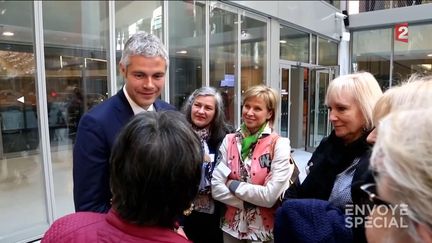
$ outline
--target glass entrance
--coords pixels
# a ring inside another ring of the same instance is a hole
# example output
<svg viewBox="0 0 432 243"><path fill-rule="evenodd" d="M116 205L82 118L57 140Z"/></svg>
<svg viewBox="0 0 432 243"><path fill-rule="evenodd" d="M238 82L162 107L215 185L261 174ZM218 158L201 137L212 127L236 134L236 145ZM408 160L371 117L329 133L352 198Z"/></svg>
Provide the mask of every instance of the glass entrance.
<svg viewBox="0 0 432 243"><path fill-rule="evenodd" d="M306 144L308 113L308 92L307 92L309 84L309 69L305 67L282 64L280 65L281 101L281 135L290 139L292 149L294 148L306 149Z"/></svg>
<svg viewBox="0 0 432 243"><path fill-rule="evenodd" d="M308 128L308 135L307 150L311 151L318 146L321 140L331 132L331 125L328 120L328 112L327 108L324 103L328 85L330 81L335 78L335 68L327 68L325 69L311 69L310 73L311 79L309 91L309 116L310 120Z"/></svg>

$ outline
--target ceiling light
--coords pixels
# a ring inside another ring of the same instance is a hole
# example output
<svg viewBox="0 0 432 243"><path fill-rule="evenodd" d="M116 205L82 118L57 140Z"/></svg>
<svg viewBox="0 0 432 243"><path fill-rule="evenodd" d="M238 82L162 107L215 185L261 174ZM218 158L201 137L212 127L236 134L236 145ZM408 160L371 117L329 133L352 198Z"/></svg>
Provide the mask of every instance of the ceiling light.
<svg viewBox="0 0 432 243"><path fill-rule="evenodd" d="M12 32L6 31L1 34L4 36L14 36L14 33Z"/></svg>
<svg viewBox="0 0 432 243"><path fill-rule="evenodd" d="M432 64L421 64L421 66L423 69L430 70L432 69Z"/></svg>
<svg viewBox="0 0 432 243"><path fill-rule="evenodd" d="M428 57L432 57L432 53L427 55Z"/></svg>
<svg viewBox="0 0 432 243"><path fill-rule="evenodd" d="M281 45L282 44L286 44L288 42L285 40L280 40Z"/></svg>
<svg viewBox="0 0 432 243"><path fill-rule="evenodd" d="M178 51L175 53L180 54L187 54L187 51L185 50L180 50L182 51Z"/></svg>

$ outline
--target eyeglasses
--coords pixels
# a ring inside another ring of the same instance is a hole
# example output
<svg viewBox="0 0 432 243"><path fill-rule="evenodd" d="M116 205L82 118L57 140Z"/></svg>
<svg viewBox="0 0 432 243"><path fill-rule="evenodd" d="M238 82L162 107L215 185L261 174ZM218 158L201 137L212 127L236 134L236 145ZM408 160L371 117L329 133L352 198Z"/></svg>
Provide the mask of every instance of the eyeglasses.
<svg viewBox="0 0 432 243"><path fill-rule="evenodd" d="M386 207L391 207L395 208L396 206L396 205L386 201L382 199L377 195L376 188L376 184L374 183L370 183L360 186L360 189L368 195L369 200L372 205L370 206L378 206L382 205ZM420 221L417 213L411 209L409 208L407 204L401 203L403 204L398 204L397 207L401 207L398 211L402 213L403 215L408 216L411 221L415 224L423 224L427 226L432 230L432 224L425 222ZM396 209L392 209L393 212ZM408 215L408 211L410 212ZM404 211L401 210L404 209Z"/></svg>
<svg viewBox="0 0 432 243"><path fill-rule="evenodd" d="M370 202L375 205L380 205L389 206L392 204L382 199L377 195L376 188L376 184L374 183L369 183L361 186L360 187L361 190L367 194Z"/></svg>

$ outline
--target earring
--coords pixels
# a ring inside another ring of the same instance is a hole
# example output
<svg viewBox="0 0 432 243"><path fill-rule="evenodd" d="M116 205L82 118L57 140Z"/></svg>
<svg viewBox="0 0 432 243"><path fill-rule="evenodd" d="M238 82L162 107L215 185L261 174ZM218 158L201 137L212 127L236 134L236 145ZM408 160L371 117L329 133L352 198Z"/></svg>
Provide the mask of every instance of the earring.
<svg viewBox="0 0 432 243"><path fill-rule="evenodd" d="M187 209L183 211L183 213L185 216L189 216L192 212L194 208L194 204L192 202L190 206L188 209Z"/></svg>

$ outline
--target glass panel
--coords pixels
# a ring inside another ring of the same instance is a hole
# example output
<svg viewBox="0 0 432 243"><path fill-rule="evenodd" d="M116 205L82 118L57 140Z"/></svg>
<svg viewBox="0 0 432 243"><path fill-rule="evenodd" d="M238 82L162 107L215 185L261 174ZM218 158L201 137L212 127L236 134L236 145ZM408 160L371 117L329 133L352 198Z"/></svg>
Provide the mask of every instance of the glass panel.
<svg viewBox="0 0 432 243"><path fill-rule="evenodd" d="M309 62L309 33L304 32L285 26L281 26L280 33L280 59L288 60L293 61L297 61L307 63Z"/></svg>
<svg viewBox="0 0 432 243"><path fill-rule="evenodd" d="M310 72L310 83L308 92L309 104L309 110L308 108L309 113L308 134L307 141L308 150L314 149L315 145L314 136L315 130L315 126L316 120L315 113L318 109L317 104L318 106L318 99L316 99L316 92L317 94L316 85L317 82L316 77L316 70L312 69Z"/></svg>
<svg viewBox="0 0 432 243"><path fill-rule="evenodd" d="M316 35L312 35L311 52L311 62L309 63L316 64L317 52L317 37Z"/></svg>
<svg viewBox="0 0 432 243"><path fill-rule="evenodd" d="M33 41L33 13L31 1L3 1L1 5L0 24L0 124L0 242L12 242L23 241L34 235L42 234L48 226L44 186L43 169L43 163L39 148L39 128L38 123L35 70L35 63Z"/></svg>
<svg viewBox="0 0 432 243"><path fill-rule="evenodd" d="M307 109L308 105L307 97L307 93L309 78L309 71L307 68L296 66L291 66L290 97L290 102L289 109L291 120L290 118L289 131L289 136L292 148L297 148L304 149L306 145L305 143L306 139L306 124L308 113Z"/></svg>
<svg viewBox="0 0 432 243"><path fill-rule="evenodd" d="M392 29L378 29L374 30L357 31L353 32L352 57L352 71L367 71L374 75L383 90L387 89L389 86L390 64L391 49L392 33Z"/></svg>
<svg viewBox="0 0 432 243"><path fill-rule="evenodd" d="M318 38L319 42L318 49L318 64L324 66L337 66L338 64L338 44L332 41L326 39L320 38Z"/></svg>
<svg viewBox="0 0 432 243"><path fill-rule="evenodd" d="M340 0L325 0L325 2L327 2L331 4L337 8L340 9Z"/></svg>
<svg viewBox="0 0 432 243"><path fill-rule="evenodd" d="M163 12L162 1L115 1L115 5L116 51L116 64L119 63L124 44L130 36L138 31L144 31L157 35L163 42ZM117 87L113 87L114 89L118 90L123 87L124 81L119 69L117 67Z"/></svg>
<svg viewBox="0 0 432 243"><path fill-rule="evenodd" d="M205 66L204 61L205 49L205 5L194 1L168 1L168 7L170 14L168 15L169 33L169 38L170 72L169 79L170 103L180 108L186 98L192 92L203 85L202 71Z"/></svg>
<svg viewBox="0 0 432 243"><path fill-rule="evenodd" d="M108 32L107 22L107 2L99 1L43 1L44 20L45 62L47 85L48 113L51 149L56 208L56 216L60 217L74 211L73 199L72 164L72 150L75 139L78 122L83 114L97 104L107 99L107 40L104 35Z"/></svg>
<svg viewBox="0 0 432 243"><path fill-rule="evenodd" d="M432 75L432 46L429 44L432 37L432 24L426 24L424 25L409 25L409 30L408 41L407 43L395 40L394 43L394 57L393 70L392 85L400 84L401 81L405 80L413 73L419 73L427 75Z"/></svg>
<svg viewBox="0 0 432 243"><path fill-rule="evenodd" d="M234 106L236 105L235 82L237 79L235 76L236 71L235 67L237 56L237 23L238 25L237 14L221 9L216 5L211 7L210 12L210 48L209 52L210 58L210 86L218 88L221 92L224 102L227 121L234 125Z"/></svg>
<svg viewBox="0 0 432 243"><path fill-rule="evenodd" d="M328 111L324 101L325 101L325 98L329 81L329 76L328 72L317 72L318 83L317 88L318 88L318 92L317 93L319 102L318 107L318 109L317 132L315 136L315 139L321 141L324 137L328 135L327 126L328 128ZM315 143L317 147L318 144Z"/></svg>
<svg viewBox="0 0 432 243"><path fill-rule="evenodd" d="M267 43L266 39L267 35L267 27L266 22L261 21L245 16L241 16L242 19L241 24L241 88L243 92L252 86L263 83L265 82L266 70L266 57L267 59L266 47Z"/></svg>
<svg viewBox="0 0 432 243"><path fill-rule="evenodd" d="M282 68L280 69L281 75L281 81L280 79L281 85L281 136L288 137L289 118L290 98L289 94L290 90L290 84L289 80L290 76L290 69L288 68Z"/></svg>
<svg viewBox="0 0 432 243"><path fill-rule="evenodd" d="M309 147L317 147L322 139L329 134L328 112L324 102L330 77L329 76L329 70L313 70L310 88L310 110L309 117L310 115L309 132Z"/></svg>
<svg viewBox="0 0 432 243"><path fill-rule="evenodd" d="M311 85L311 78L312 80L310 69L306 68L304 68L303 93L303 100L302 115L303 119L302 123L302 144L306 150L307 146L308 136L307 134L309 121L310 119L309 113L308 113L310 105L309 100L309 95L308 97L310 87Z"/></svg>

